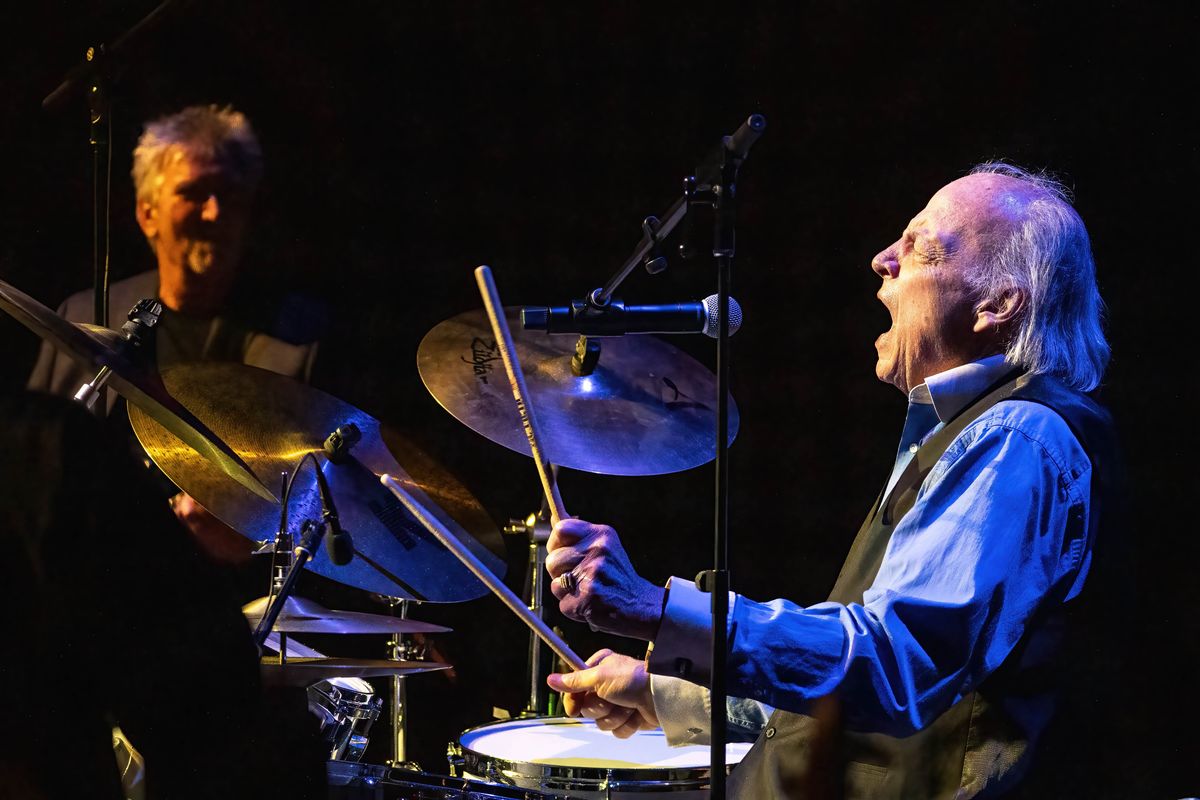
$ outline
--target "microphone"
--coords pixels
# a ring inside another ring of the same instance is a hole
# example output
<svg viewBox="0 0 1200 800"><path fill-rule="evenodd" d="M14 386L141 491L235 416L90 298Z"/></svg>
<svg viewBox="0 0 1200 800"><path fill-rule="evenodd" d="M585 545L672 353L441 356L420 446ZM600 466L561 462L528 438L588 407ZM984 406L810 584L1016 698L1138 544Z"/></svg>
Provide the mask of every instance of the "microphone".
<svg viewBox="0 0 1200 800"><path fill-rule="evenodd" d="M736 157L743 160L747 158L749 150L765 131L766 125L765 117L760 114L752 114L739 128L733 135L724 137L723 142L724 146Z"/></svg>
<svg viewBox="0 0 1200 800"><path fill-rule="evenodd" d="M322 512L322 523L328 527L325 543L327 554L334 565L339 566L347 565L353 560L354 552L353 542L349 533L342 529L331 491L322 470L318 466L315 471ZM350 426L357 434L357 428L351 424Z"/></svg>
<svg viewBox="0 0 1200 800"><path fill-rule="evenodd" d="M572 301L571 306L542 307L528 306L521 308L521 321L525 330L543 330L551 334L580 334L588 336L618 336L626 334L667 333L702 333L715 339L718 335L718 297L714 293L702 301L675 304L628 306L617 300L612 300L603 308L596 308L583 301ZM728 322L730 335L734 334L742 324L742 311L736 300L730 296L728 306Z"/></svg>
<svg viewBox="0 0 1200 800"><path fill-rule="evenodd" d="M340 527L335 518L331 523L331 529L325 539L326 550L331 563L337 566L343 566L348 564L353 560L354 554L353 541L349 533Z"/></svg>

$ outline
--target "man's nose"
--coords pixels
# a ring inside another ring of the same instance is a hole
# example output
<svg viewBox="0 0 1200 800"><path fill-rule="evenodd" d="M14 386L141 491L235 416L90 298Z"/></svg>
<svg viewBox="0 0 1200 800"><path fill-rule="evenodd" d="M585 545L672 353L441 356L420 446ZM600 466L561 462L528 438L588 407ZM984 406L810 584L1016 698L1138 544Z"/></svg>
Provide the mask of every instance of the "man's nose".
<svg viewBox="0 0 1200 800"><path fill-rule="evenodd" d="M201 209L201 219L207 222L214 222L218 219L220 212L220 205L217 197L214 193L206 199Z"/></svg>
<svg viewBox="0 0 1200 800"><path fill-rule="evenodd" d="M889 247L875 256L871 263L872 270L882 278L896 278L899 273L899 264L895 247Z"/></svg>

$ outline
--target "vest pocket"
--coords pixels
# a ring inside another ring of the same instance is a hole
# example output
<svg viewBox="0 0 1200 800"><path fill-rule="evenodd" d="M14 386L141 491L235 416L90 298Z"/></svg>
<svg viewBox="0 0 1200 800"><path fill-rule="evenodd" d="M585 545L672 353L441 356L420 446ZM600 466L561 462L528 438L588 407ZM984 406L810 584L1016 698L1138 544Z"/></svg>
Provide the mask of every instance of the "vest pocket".
<svg viewBox="0 0 1200 800"><path fill-rule="evenodd" d="M886 796L881 791L885 785L888 773L888 768L881 766L867 763L850 761L846 763L845 782L845 800L872 800Z"/></svg>

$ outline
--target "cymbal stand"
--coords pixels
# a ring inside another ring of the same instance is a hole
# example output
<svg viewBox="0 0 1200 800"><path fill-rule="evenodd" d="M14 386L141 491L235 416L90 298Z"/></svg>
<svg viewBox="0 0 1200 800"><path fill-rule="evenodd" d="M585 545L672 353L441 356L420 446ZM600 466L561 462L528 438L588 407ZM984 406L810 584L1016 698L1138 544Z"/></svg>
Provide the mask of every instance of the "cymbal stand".
<svg viewBox="0 0 1200 800"><path fill-rule="evenodd" d="M406 677L396 674L392 679L391 705L390 709L393 731L393 757L388 765L397 768L405 768L410 766L406 756L407 720L407 702ZM388 642L388 658L398 661L417 660L422 654L419 647L397 631ZM395 616L401 619L407 619L409 608L409 600L397 598L387 598Z"/></svg>
<svg viewBox="0 0 1200 800"><path fill-rule="evenodd" d="M527 535L529 559L528 566L529 610L542 620L544 606L546 545L551 532L549 509L544 497L539 511L528 515L524 520L510 520L510 524L504 528L504 533L512 535ZM546 688L542 665L542 642L538 635L531 631L528 652L529 700L520 717L540 716L545 710ZM556 478L559 469L558 465L551 465Z"/></svg>
<svg viewBox="0 0 1200 800"><path fill-rule="evenodd" d="M291 570L294 564L293 544L291 535L287 528L287 514L285 504L281 511L281 517L274 541L271 560L273 569L270 589L268 593L268 606L281 591L287 575ZM285 663L287 656L287 634L279 630L279 664ZM281 498L286 498L289 474L286 470L281 473Z"/></svg>

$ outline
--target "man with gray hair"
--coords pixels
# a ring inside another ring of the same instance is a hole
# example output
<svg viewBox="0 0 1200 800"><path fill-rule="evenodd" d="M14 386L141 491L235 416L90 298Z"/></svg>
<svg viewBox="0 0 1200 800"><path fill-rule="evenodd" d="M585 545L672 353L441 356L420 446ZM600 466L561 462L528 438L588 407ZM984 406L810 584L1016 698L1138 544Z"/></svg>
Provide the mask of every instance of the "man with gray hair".
<svg viewBox="0 0 1200 800"><path fill-rule="evenodd" d="M304 329L287 319L246 318L230 313L231 290L237 277L253 200L263 169L260 145L245 115L228 107L197 105L148 123L134 151L132 175L136 191L136 219L156 260L156 268L111 284L108 327L120 328L130 308L140 299L158 297L165 311L155 331L156 358L160 369L179 363L208 360L241 362L307 381L318 348L311 335L287 338L280 331ZM172 506L210 554L224 560L239 560L250 549L247 541L227 530L184 493L173 499ZM69 397L90 377L76 362L44 342L27 387ZM72 322L91 322L92 292L88 289L70 296L57 311ZM117 398L111 391L106 395L110 412Z"/></svg>
<svg viewBox="0 0 1200 800"><path fill-rule="evenodd" d="M1034 780L1078 765L1053 762L1046 750L1063 737L1062 719L1080 662L1077 635L1091 627L1085 609L1096 600L1110 541L1099 529L1114 493L1115 444L1110 417L1086 394L1098 386L1109 357L1088 234L1062 187L1051 179L1000 163L987 163L941 189L870 266L882 281L877 296L891 314L892 327L877 339L876 376L905 393L909 406L892 473L850 550L828 601L805 607L786 600L760 603L732 594L727 641L731 734L758 740L731 777L731 797L831 797L942 800L1040 794ZM612 527L565 519L552 532L547 563L562 613L605 631L653 642L644 661L601 650L586 671L550 676L551 687L567 692L566 709L622 736L661 724L672 743L706 742L711 600L688 580L673 577L663 589L635 573ZM1067 739L1097 734L1077 727L1064 730ZM841 724L824 724L829 708Z"/></svg>

